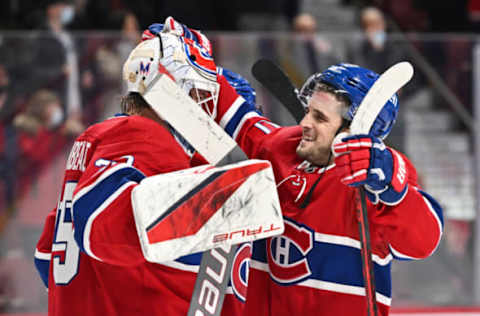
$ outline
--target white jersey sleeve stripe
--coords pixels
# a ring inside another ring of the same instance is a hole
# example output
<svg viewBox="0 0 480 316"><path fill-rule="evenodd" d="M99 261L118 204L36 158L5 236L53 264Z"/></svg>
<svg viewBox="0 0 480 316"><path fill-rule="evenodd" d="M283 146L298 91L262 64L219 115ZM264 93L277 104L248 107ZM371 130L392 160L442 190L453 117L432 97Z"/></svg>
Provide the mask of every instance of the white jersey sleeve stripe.
<svg viewBox="0 0 480 316"><path fill-rule="evenodd" d="M258 117L260 116L258 113L254 112L249 112L244 115L234 131L233 135L233 139L237 140L236 139L244 123L249 119L254 117Z"/></svg>
<svg viewBox="0 0 480 316"><path fill-rule="evenodd" d="M259 129L264 133L266 134L270 134L271 132L272 131L258 122L254 124L255 127Z"/></svg>
<svg viewBox="0 0 480 316"><path fill-rule="evenodd" d="M35 251L34 257L37 259L44 260L51 260L51 253L40 252L37 248Z"/></svg>
<svg viewBox="0 0 480 316"><path fill-rule="evenodd" d="M318 289L323 290L356 295L365 296L365 288L356 286L345 285L337 283L323 281L310 279L297 284L300 286L304 286ZM388 297L380 293L376 292L376 298L377 302L381 303L384 305L391 306L391 298Z"/></svg>
<svg viewBox="0 0 480 316"><path fill-rule="evenodd" d="M300 286L303 286L323 290L336 292L357 295L365 296L365 289L362 287L342 284L314 279L308 279L297 284ZM250 268L254 269L269 273L269 269L268 264L263 262L251 259L250 264ZM385 305L390 306L391 304L391 298L380 293L376 292L377 301Z"/></svg>
<svg viewBox="0 0 480 316"><path fill-rule="evenodd" d="M348 237L335 235L326 234L315 232L315 241L344 246L352 247L360 250L361 246L360 241ZM390 254L383 258L375 254L372 254L372 260L376 263L382 266L388 265L393 259L392 255Z"/></svg>
<svg viewBox="0 0 480 316"><path fill-rule="evenodd" d="M238 97L223 116L220 121L219 124L221 127L225 129L227 125L241 106L242 106L245 101L242 96L238 96Z"/></svg>

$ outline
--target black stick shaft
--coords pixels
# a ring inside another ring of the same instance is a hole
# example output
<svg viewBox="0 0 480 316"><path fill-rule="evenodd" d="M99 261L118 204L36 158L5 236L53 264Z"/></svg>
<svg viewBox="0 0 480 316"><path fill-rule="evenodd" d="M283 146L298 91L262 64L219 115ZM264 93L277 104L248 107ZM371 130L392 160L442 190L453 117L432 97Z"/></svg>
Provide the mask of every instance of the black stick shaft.
<svg viewBox="0 0 480 316"><path fill-rule="evenodd" d="M297 96L297 89L280 67L270 60L266 59L259 59L252 67L252 73L255 78L286 108L298 124L304 116L304 111L303 106Z"/></svg>
<svg viewBox="0 0 480 316"><path fill-rule="evenodd" d="M356 208L359 226L359 231L361 247L362 270L364 278L365 287L367 303L367 316L378 316L378 311L376 301L376 295L374 269L372 259L372 255L371 244L366 203L366 195L363 187L359 187L356 191Z"/></svg>

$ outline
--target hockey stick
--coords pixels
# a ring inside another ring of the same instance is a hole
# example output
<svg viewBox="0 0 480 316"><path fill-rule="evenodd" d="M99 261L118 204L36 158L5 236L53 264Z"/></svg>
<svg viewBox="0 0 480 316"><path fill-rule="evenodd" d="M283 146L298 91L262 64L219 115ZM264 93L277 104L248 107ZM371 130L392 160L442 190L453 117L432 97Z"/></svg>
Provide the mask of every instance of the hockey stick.
<svg viewBox="0 0 480 316"><path fill-rule="evenodd" d="M245 154L231 137L218 125L170 78L166 75L160 75L148 88L148 92L143 96L158 115L167 121L203 156L211 163L220 166L236 161L247 159ZM220 316L237 245L225 245L205 252L202 257L187 316L210 315ZM280 224L283 228L283 222L279 211ZM283 229L278 229L277 233L282 233Z"/></svg>
<svg viewBox="0 0 480 316"><path fill-rule="evenodd" d="M252 67L251 71L254 77L274 96L281 102L293 117L298 124L304 116L304 110L302 105L297 96L298 90L292 83L286 74L281 69L281 68L272 61L267 59L259 59Z"/></svg>
<svg viewBox="0 0 480 316"><path fill-rule="evenodd" d="M396 92L408 82L409 82L413 75L413 68L411 64L407 62L401 62L394 65L384 72L371 87L359 106L350 126L350 134L368 134L376 118L385 104L393 97ZM367 315L372 316L378 316L378 311L376 301L376 295L374 269L372 259L372 253L365 192L363 187L359 187L356 191L356 210L358 219L361 248L362 270L364 278L367 303Z"/></svg>
<svg viewBox="0 0 480 316"><path fill-rule="evenodd" d="M376 118L386 102L402 87L413 77L413 68L409 62L401 62L393 66L383 73L370 89L362 101L354 118L350 126L350 134L368 134ZM258 81L264 85L289 111L297 120L303 112L303 107L298 100L296 102L293 100L292 91L296 91L296 89L286 75L277 65L270 61L265 59L261 59L255 63L252 69L252 73ZM362 269L365 281L365 285L367 304L367 311L368 315L377 315L376 294L372 258L372 254L368 222L368 216L366 208L366 199L364 190L361 186L356 193L356 208L359 225L359 231L361 247Z"/></svg>
<svg viewBox="0 0 480 316"><path fill-rule="evenodd" d="M160 116L171 124L189 143L194 145L195 149L211 163L219 165L227 164L231 159L233 152L237 152L242 159L248 159L246 155L228 135L200 109L197 104L166 75L162 75L151 85L159 89L150 91L144 98ZM204 315L220 315L229 279L229 273L224 273L231 270L237 245L210 250L203 253L192 296L187 316ZM206 126L208 134L199 133L198 126ZM218 144L224 148L212 148L212 143ZM159 100L166 106L159 105ZM186 116L184 110L188 111Z"/></svg>

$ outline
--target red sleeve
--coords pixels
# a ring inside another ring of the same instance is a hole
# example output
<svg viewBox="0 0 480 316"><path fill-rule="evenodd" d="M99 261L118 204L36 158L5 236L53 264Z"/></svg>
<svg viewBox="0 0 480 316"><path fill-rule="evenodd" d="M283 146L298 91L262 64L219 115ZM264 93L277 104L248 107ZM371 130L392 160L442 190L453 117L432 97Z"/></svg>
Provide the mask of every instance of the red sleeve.
<svg viewBox="0 0 480 316"><path fill-rule="evenodd" d="M36 247L35 251L34 258L35 265L40 276L46 287L48 287L48 278L51 259L51 255L53 239L55 223L56 209L55 209L49 213L45 221L44 228Z"/></svg>
<svg viewBox="0 0 480 316"><path fill-rule="evenodd" d="M218 81L221 86L218 103L217 115L215 119L218 124L231 136L232 136L246 154L252 158L259 158L261 151L265 149L263 145L264 141L270 138L270 134L279 128L279 126L260 114L255 107L244 100L227 81L223 76L218 76Z"/></svg>
<svg viewBox="0 0 480 316"><path fill-rule="evenodd" d="M439 204L429 195L421 190L417 182L417 173L412 163L404 156L403 157L407 166L409 176L408 181L409 188L407 193L402 202L395 206L380 206L380 212L370 212L378 215L371 219L377 224L384 226L384 240L388 240L390 250L394 257L398 259L420 259L425 258L432 254L439 244L443 229L443 221L442 210Z"/></svg>
<svg viewBox="0 0 480 316"><path fill-rule="evenodd" d="M144 120L133 128L129 127L116 129L112 135L102 135L77 185L73 198L73 220L75 228L75 239L81 250L90 256L106 263L117 265L137 265L144 261L134 221L130 195L133 188L146 176L187 168L189 164L189 158L167 130Z"/></svg>

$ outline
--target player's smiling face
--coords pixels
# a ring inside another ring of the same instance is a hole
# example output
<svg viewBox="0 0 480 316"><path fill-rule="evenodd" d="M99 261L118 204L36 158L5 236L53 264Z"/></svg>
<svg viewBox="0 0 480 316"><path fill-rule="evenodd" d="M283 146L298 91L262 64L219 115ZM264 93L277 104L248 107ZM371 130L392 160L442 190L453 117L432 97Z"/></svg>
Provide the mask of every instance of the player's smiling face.
<svg viewBox="0 0 480 316"><path fill-rule="evenodd" d="M322 91L315 91L309 101L305 116L300 123L302 130L302 138L296 150L298 156L318 166L326 165L330 157L331 145L337 131L341 125L342 121L341 111L342 109L342 103L333 94Z"/></svg>

